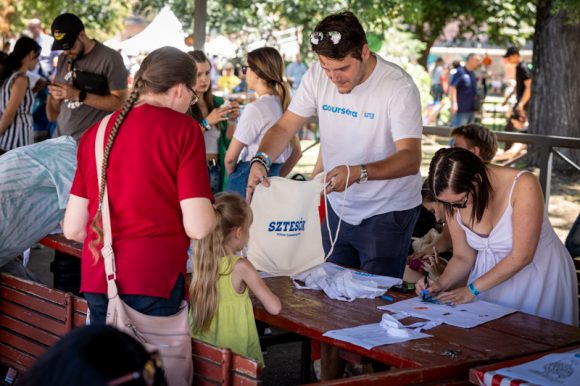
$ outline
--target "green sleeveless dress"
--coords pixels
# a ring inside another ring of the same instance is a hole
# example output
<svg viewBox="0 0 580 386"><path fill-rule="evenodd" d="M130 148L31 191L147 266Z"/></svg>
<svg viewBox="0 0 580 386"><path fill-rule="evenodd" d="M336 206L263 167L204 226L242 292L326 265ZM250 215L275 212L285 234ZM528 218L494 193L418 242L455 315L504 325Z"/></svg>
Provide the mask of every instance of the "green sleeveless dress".
<svg viewBox="0 0 580 386"><path fill-rule="evenodd" d="M246 287L243 293L239 294L235 290L232 283L232 273L234 265L241 256L226 256L221 258L219 270L220 276L218 281L219 301L217 311L208 330L201 333L192 333L192 337L219 347L227 347L236 353L257 360L264 367L264 361L258 335L248 288Z"/></svg>

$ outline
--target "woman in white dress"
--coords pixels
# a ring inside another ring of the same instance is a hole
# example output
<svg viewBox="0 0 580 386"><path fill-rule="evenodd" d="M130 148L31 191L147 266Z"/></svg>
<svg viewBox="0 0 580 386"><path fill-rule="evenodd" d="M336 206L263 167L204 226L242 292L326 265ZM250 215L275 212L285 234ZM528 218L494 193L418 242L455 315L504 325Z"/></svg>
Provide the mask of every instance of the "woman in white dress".
<svg viewBox="0 0 580 386"><path fill-rule="evenodd" d="M533 174L515 169L485 164L471 152L458 148L440 149L431 160L429 175L429 189L445 209L437 214L445 217L453 241L453 256L443 274L436 280L429 280L428 292L444 303L460 304L470 302L476 298L568 324L578 325L577 279L572 259L550 224L544 207L542 191L537 179ZM418 295L425 287L424 280L417 282Z"/></svg>

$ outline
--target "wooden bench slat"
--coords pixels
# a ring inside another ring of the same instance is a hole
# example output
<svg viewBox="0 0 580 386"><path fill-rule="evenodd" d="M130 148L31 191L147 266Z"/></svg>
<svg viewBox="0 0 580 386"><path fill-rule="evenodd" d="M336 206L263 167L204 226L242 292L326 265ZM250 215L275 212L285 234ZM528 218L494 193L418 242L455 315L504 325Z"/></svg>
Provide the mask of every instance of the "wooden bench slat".
<svg viewBox="0 0 580 386"><path fill-rule="evenodd" d="M194 373L207 380L217 382L218 384L222 384L224 376L223 371L223 367L211 361L205 360L199 357L193 357L194 365Z"/></svg>
<svg viewBox="0 0 580 386"><path fill-rule="evenodd" d="M233 371L242 375L247 375L255 377L256 376L261 376L262 368L258 362L249 358L234 354L232 360L232 371Z"/></svg>
<svg viewBox="0 0 580 386"><path fill-rule="evenodd" d="M67 300L67 295L65 292L47 287L43 284L30 281L23 279L4 273L0 273L1 282L3 287L15 289L20 292L24 293L34 298L41 298L64 307Z"/></svg>
<svg viewBox="0 0 580 386"><path fill-rule="evenodd" d="M24 323L20 320L15 319L6 315L0 315L0 330L2 334L7 333L7 331L13 332L32 340L37 341L47 346L50 346L54 344L59 340L60 336L52 331L46 331L35 326Z"/></svg>
<svg viewBox="0 0 580 386"><path fill-rule="evenodd" d="M259 379L254 377L248 377L244 375L236 373L234 373L232 377L232 385L235 386L255 386L263 384L261 383L263 382Z"/></svg>
<svg viewBox="0 0 580 386"><path fill-rule="evenodd" d="M0 289L0 298L2 302L11 303L15 304L22 308L27 308L43 314L49 315L55 319L65 322L67 319L66 307L68 306L65 301L62 305L60 304L49 301L43 298L35 297L11 288L1 286Z"/></svg>
<svg viewBox="0 0 580 386"><path fill-rule="evenodd" d="M31 355L35 357L39 357L41 355L47 350L48 346L27 339L7 331L3 331L0 335L0 342L5 344L18 350Z"/></svg>
<svg viewBox="0 0 580 386"><path fill-rule="evenodd" d="M13 368L19 372L23 372L30 368L36 360L36 357L29 354L16 349L7 345L0 343L0 358L2 358L2 363L9 367Z"/></svg>
<svg viewBox="0 0 580 386"><path fill-rule="evenodd" d="M64 321L56 320L49 315L45 315L35 310L21 307L18 305L4 301L0 301L0 314L9 315L15 319L19 320L24 323L31 325L43 330L52 332L56 335L61 336L67 333L70 329Z"/></svg>

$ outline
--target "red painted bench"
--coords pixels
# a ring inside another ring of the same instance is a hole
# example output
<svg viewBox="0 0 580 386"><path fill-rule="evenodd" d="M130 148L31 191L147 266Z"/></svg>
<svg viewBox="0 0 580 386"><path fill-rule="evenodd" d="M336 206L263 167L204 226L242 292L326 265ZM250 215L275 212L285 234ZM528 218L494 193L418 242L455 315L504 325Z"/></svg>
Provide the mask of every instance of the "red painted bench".
<svg viewBox="0 0 580 386"><path fill-rule="evenodd" d="M85 300L69 293L47 287L41 284L18 278L8 274L0 274L0 364L22 373L32 366L36 359L63 336L74 328L85 325L88 305ZM257 361L232 353L230 349L223 349L192 339L192 346L195 376L195 385L230 385L243 386L260 385L262 368Z"/></svg>

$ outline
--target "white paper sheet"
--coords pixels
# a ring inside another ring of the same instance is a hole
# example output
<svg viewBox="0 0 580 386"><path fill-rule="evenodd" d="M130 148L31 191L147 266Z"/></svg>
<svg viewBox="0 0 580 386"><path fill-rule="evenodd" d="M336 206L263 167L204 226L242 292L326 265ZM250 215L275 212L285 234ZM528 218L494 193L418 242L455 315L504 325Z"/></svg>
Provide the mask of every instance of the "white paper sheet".
<svg viewBox="0 0 580 386"><path fill-rule="evenodd" d="M428 337L432 336L419 332L412 331L410 337L395 337L388 334L385 329L380 326L380 322L373 324L363 325L355 327L328 331L322 335L350 343L364 348L369 350L378 346L403 342Z"/></svg>
<svg viewBox="0 0 580 386"><path fill-rule="evenodd" d="M580 385L580 350L571 352L555 354L550 354L536 360L520 365L508 368L497 370L496 373L514 379L523 380L534 384L548 386L576 386Z"/></svg>
<svg viewBox="0 0 580 386"><path fill-rule="evenodd" d="M420 297L417 297L378 307L379 309L394 312L405 312L409 315L425 319L440 321L447 324L463 328L471 328L502 317L509 314L516 312L516 310L480 300L476 300L470 303L454 306L435 304L422 302Z"/></svg>

